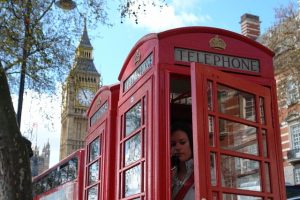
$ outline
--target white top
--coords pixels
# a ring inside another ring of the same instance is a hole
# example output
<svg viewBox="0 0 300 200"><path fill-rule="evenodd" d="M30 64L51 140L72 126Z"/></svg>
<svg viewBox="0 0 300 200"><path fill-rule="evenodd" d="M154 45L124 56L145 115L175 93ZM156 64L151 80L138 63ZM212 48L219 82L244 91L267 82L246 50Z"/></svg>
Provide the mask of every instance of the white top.
<svg viewBox="0 0 300 200"><path fill-rule="evenodd" d="M185 163L187 171L186 175L184 176L183 180L179 180L177 174L177 168L175 168L175 171L173 176L172 177L172 200L175 199L176 196L185 183L189 178L189 177L194 175L193 173L194 169L193 171L194 164L193 163L193 159L191 159L185 162ZM194 183L189 189L184 198L182 199L185 200L194 200L195 198L195 188Z"/></svg>

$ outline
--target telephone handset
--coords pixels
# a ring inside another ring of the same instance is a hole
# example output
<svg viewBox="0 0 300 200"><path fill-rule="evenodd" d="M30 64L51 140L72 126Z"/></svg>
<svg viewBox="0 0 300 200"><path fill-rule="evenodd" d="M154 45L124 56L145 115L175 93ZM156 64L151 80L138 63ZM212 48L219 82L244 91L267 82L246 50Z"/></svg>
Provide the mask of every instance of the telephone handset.
<svg viewBox="0 0 300 200"><path fill-rule="evenodd" d="M178 156L172 156L171 159L171 168L172 168L178 165L179 164L179 160Z"/></svg>

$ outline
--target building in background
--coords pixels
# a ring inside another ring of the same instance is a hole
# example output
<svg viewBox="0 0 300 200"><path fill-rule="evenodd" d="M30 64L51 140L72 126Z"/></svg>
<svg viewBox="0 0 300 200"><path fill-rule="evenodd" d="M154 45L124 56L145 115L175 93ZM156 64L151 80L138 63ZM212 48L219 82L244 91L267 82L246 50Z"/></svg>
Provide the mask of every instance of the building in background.
<svg viewBox="0 0 300 200"><path fill-rule="evenodd" d="M285 178L286 184L293 185L300 185L300 95L299 90L300 72L299 68L300 52L300 44L299 33L300 29L299 10L300 1L298 0L298 5L294 4L289 4L285 10L281 11L281 15L287 17L282 17L277 25L270 30L268 34L270 35L272 47L275 53L274 61L275 71L275 76L277 84L278 105L282 147L283 153Z"/></svg>
<svg viewBox="0 0 300 200"><path fill-rule="evenodd" d="M243 35L252 39L255 40L260 36L260 23L261 23L258 16L246 13L247 14L242 15L241 18L240 25L241 23L241 29L242 35Z"/></svg>
<svg viewBox="0 0 300 200"><path fill-rule="evenodd" d="M286 93L285 98L279 98L279 117L281 136L282 147L283 151L284 165L285 179L287 184L300 185L300 110L299 79L299 75L295 76L295 73L290 73L289 77L284 74L277 74L276 78L278 87L278 92L280 92L282 82L284 82Z"/></svg>
<svg viewBox="0 0 300 200"><path fill-rule="evenodd" d="M85 22L83 33L79 45L76 50L75 60L72 68L63 86L62 93L61 129L60 150L60 160L64 158L73 152L80 148L84 147L84 141L87 129L87 120L85 113L88 107L96 92L100 86L100 79L101 77L96 68L93 61L93 48L90 42L87 31L86 24Z"/></svg>
<svg viewBox="0 0 300 200"><path fill-rule="evenodd" d="M285 46L292 42L287 36L286 40L283 35L278 35L279 41L274 51L275 55L274 59L282 59L282 62L274 62L275 70L275 75L277 87L279 118L281 137L281 142L283 154L285 179L287 185L300 185L300 99L299 86L300 76L299 71L295 70L296 60L288 59L287 54L295 53ZM254 39L266 45L266 42L262 36L260 36L260 32L259 23L260 25L259 17L249 14L244 14L241 18L241 24L242 34L252 39ZM279 30L264 33L264 35L271 34L281 34L289 28L287 23L291 23L288 21L284 21L273 28ZM289 62L294 62L289 64L294 67L287 67L275 66L281 64L288 65ZM295 20L296 24L300 24L298 18L290 20ZM290 24L291 28L295 25ZM298 0L298 5L300 5L300 1ZM296 46L296 43L291 45Z"/></svg>
<svg viewBox="0 0 300 200"><path fill-rule="evenodd" d="M42 172L48 169L49 168L50 152L50 145L48 140L47 144L45 144L40 155L39 150L37 146L33 149L33 155L30 159L31 168L31 172L33 177L36 176Z"/></svg>

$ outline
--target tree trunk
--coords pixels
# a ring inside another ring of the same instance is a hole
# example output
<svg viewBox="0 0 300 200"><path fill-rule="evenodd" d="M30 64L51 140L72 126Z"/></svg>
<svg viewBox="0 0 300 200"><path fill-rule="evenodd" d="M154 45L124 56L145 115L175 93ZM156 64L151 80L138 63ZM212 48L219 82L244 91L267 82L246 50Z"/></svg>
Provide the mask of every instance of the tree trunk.
<svg viewBox="0 0 300 200"><path fill-rule="evenodd" d="M25 83L25 79L27 66L27 62L29 50L31 45L28 44L31 42L28 42L32 39L30 33L30 20L31 20L30 16L32 12L32 5L31 0L28 0L26 4L26 12L24 16L24 26L25 30L24 35L24 41L22 50L23 56L21 67L20 82L19 92L18 101L17 120L17 122L19 126L20 129L21 125L21 119L22 115L23 99Z"/></svg>
<svg viewBox="0 0 300 200"><path fill-rule="evenodd" d="M16 115L13 106L11 98L8 84L6 76L0 62L0 131L0 200L32 200L31 174L29 156L30 153L27 148L16 121Z"/></svg>

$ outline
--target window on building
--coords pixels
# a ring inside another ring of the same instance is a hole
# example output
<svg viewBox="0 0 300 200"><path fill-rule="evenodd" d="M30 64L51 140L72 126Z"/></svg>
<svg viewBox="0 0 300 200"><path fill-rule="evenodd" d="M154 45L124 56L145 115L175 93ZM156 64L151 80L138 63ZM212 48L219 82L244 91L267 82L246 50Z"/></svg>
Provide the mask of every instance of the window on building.
<svg viewBox="0 0 300 200"><path fill-rule="evenodd" d="M295 166L294 171L295 185L300 184L300 166L296 167Z"/></svg>
<svg viewBox="0 0 300 200"><path fill-rule="evenodd" d="M292 148L295 149L300 149L300 123L293 125L290 126L290 130L292 142ZM299 169L300 171L300 168Z"/></svg>
<svg viewBox="0 0 300 200"><path fill-rule="evenodd" d="M299 96L300 96L299 93L299 88L298 81L293 78L289 78L288 82L287 83L287 87L286 91L287 97L287 105L290 105L295 103L298 102Z"/></svg>
<svg viewBox="0 0 300 200"><path fill-rule="evenodd" d="M251 96L245 96L245 118L249 120L254 121L255 119L255 99Z"/></svg>

